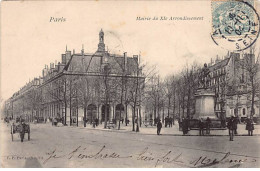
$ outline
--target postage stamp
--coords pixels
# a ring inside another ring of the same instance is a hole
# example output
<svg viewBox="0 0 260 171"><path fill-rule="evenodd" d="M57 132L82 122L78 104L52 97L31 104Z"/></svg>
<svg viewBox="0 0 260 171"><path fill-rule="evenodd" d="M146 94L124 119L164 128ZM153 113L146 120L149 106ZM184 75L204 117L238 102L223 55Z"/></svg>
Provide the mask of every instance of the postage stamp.
<svg viewBox="0 0 260 171"><path fill-rule="evenodd" d="M259 35L259 15L254 7L254 0L250 0L245 2L236 0L212 0L212 32L211 36L216 45L220 46L223 48L233 51L241 51L246 49L253 45L257 39Z"/></svg>

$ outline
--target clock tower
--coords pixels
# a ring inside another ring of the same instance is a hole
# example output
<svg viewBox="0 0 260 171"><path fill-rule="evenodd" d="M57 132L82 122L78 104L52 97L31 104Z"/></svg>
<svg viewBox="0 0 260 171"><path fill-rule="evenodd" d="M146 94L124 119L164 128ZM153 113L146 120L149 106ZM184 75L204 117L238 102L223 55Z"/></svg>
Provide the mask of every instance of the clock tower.
<svg viewBox="0 0 260 171"><path fill-rule="evenodd" d="M102 29L101 30L99 33L99 39L98 50L96 51L100 52L104 52L105 50L104 37L104 33Z"/></svg>

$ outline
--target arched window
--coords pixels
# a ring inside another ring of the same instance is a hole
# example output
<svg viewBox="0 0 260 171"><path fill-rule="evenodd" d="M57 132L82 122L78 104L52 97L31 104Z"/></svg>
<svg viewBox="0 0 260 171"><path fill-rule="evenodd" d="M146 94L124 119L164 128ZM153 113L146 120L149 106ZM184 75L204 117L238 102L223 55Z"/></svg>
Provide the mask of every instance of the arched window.
<svg viewBox="0 0 260 171"><path fill-rule="evenodd" d="M77 110L74 106L72 109L72 116L76 116L77 114Z"/></svg>
<svg viewBox="0 0 260 171"><path fill-rule="evenodd" d="M243 115L247 114L246 113L246 111L244 107L243 109Z"/></svg>

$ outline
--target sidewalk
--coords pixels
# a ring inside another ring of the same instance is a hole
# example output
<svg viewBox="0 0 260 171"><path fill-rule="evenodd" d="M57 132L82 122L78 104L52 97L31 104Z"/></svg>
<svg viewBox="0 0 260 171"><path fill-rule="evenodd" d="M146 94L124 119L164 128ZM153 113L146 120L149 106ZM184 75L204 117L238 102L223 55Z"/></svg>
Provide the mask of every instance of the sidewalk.
<svg viewBox="0 0 260 171"><path fill-rule="evenodd" d="M85 127L81 126L77 127L70 126L74 128L84 129L97 130L114 132L123 133L143 134L150 135L156 135L156 130L157 130L156 126L151 126L145 127L144 124L141 128L140 126L139 132L136 132L132 131L132 125L125 126L125 124L121 125L123 124L120 125L120 130L118 130L118 126L115 128L108 129L104 129L104 125L99 125L95 128L94 129L92 125L87 124L87 126ZM183 132L181 131L179 131L179 126L177 122L173 127L169 128L162 127L161 132L161 134L166 135L179 136L183 136ZM211 130L210 132L210 136L228 136L228 129L226 130ZM238 124L238 130L237 128L238 135L235 136L247 136L249 131L245 130L245 125L243 124ZM253 135L256 136L260 136L260 125L254 125L255 130L254 128ZM199 136L199 130L190 130L186 136ZM204 135L206 132L207 131L204 131Z"/></svg>

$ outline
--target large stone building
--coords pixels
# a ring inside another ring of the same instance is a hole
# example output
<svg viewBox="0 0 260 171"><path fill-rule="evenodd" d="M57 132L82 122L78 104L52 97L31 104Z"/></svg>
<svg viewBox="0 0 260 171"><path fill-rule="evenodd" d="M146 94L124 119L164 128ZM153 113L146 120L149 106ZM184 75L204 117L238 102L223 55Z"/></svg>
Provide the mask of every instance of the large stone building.
<svg viewBox="0 0 260 171"><path fill-rule="evenodd" d="M247 117L251 115L252 89L251 80L249 70L253 67L259 67L259 65L255 60L255 56L252 54L229 53L223 59L219 59L218 56L214 63L212 59L209 64L210 76L211 76L210 87L216 94L215 101L215 112L218 118L224 118L232 116L237 116L242 119ZM255 88L254 105L254 113L253 117L259 117L260 110L259 93L259 88ZM255 84L259 83L259 69L254 77Z"/></svg>
<svg viewBox="0 0 260 171"><path fill-rule="evenodd" d="M128 57L126 53L120 55L112 54L105 50L104 37L104 32L101 30L99 34L99 42L97 51L94 53L85 53L83 47L80 53L71 52L66 48L65 53L61 55L61 62L55 64L51 62L50 66L46 65L42 72L42 76L31 81L20 90L13 95L8 101L8 115L14 118L21 116L30 120L33 118L51 118L55 117L62 118L64 124L78 125L85 117L88 122L92 122L96 117L100 121L108 120L109 121L122 119L132 121L133 107L135 107L136 114L141 111L140 99L140 94L143 89L144 79L142 72L139 66L139 56Z"/></svg>

